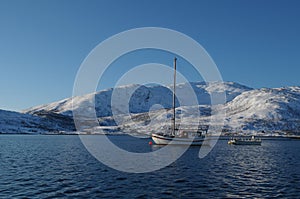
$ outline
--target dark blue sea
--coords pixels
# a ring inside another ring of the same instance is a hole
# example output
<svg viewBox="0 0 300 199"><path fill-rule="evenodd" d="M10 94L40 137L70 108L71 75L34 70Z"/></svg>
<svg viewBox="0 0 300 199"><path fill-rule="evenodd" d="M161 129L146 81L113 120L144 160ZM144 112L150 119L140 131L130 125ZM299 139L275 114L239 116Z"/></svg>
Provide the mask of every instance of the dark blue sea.
<svg viewBox="0 0 300 199"><path fill-rule="evenodd" d="M138 174L126 173L114 170L97 161L93 156L89 154L82 144L78 136L74 135L0 135L0 198L300 198L300 140L263 140L262 146L228 146L226 140L220 140L210 153L203 159L198 159L199 147L192 147L179 159L167 167L152 173ZM110 136L111 140L127 150L147 152L160 149L148 144L151 139L135 139L129 136Z"/></svg>

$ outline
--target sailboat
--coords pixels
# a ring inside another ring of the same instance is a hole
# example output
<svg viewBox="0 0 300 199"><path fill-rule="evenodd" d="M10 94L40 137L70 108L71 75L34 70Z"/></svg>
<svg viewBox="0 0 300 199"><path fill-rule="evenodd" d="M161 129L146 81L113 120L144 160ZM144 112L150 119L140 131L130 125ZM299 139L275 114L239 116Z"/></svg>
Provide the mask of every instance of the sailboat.
<svg viewBox="0 0 300 199"><path fill-rule="evenodd" d="M174 61L174 72L173 93L173 100L172 107L173 115L171 121L172 122L170 131L169 132L161 133L152 133L152 139L156 145L167 145L169 144L174 145L186 145L197 146L202 145L202 141L203 142L205 137L204 133L197 128L198 129L178 129L176 126L176 113L175 109L176 97L176 63L177 59L175 56ZM207 129L206 132L207 134Z"/></svg>

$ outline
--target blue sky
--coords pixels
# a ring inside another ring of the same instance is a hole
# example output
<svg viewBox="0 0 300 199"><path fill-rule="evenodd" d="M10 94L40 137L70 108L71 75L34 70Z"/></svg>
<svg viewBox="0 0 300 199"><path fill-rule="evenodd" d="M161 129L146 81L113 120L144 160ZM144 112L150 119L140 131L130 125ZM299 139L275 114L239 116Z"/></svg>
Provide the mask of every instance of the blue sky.
<svg viewBox="0 0 300 199"><path fill-rule="evenodd" d="M143 27L162 27L172 29L186 34L201 44L215 61L225 81L234 81L255 88L266 87L299 86L300 62L300 22L300 1L254 0L200 1L136 0L121 1L109 0L104 1L64 0L0 0L0 90L1 94L0 103L0 109L19 110L63 99L71 96L76 73L84 59L94 47L102 41L115 34L129 29ZM167 64L165 58L169 56L160 56L159 52L155 52L148 56L136 56L139 64L153 61ZM106 81L99 88L111 87L112 82ZM128 55L126 64L134 63ZM191 80L197 80L197 78L191 76ZM111 80L115 76L111 75Z"/></svg>

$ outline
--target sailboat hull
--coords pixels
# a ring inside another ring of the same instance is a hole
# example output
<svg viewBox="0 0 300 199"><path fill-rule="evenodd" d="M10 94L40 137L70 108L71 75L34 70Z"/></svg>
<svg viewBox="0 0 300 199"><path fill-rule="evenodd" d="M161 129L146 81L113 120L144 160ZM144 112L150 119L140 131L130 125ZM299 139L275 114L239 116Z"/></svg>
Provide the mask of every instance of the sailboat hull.
<svg viewBox="0 0 300 199"><path fill-rule="evenodd" d="M204 137L186 138L176 137L172 137L165 135L156 134L152 134L152 140L156 143L154 144L161 145L185 145L198 146L202 145L203 141L204 141Z"/></svg>

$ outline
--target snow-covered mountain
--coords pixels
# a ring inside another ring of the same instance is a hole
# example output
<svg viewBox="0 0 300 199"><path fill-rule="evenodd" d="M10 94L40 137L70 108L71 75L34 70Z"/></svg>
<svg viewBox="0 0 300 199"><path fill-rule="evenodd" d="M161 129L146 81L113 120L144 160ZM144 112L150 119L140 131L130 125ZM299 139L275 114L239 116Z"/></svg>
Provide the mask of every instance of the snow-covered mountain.
<svg viewBox="0 0 300 199"><path fill-rule="evenodd" d="M60 131L73 131L75 130L72 118L68 118L67 116L58 115L53 113L52 114L48 112L43 114L41 112L39 116L35 115L21 113L15 112L10 111L0 110L0 133L17 133L32 134L49 133L51 132L56 133Z"/></svg>
<svg viewBox="0 0 300 199"><path fill-rule="evenodd" d="M245 130L266 131L266 130L273 131L280 131L291 132L295 133L300 132L300 87L286 87L284 88L275 88L273 89L265 88L254 90L244 92L228 103L226 105L227 123L230 128Z"/></svg>
<svg viewBox="0 0 300 199"><path fill-rule="evenodd" d="M138 131L146 133L151 133L147 125L151 125L151 131L162 131L169 127L172 114L170 109L172 104L172 87L155 85L151 86L131 85L127 85L112 89L108 89L87 95L64 99L60 101L31 108L20 113L1 111L0 116L1 121L0 132L38 132L67 131L74 130L74 126L72 118L72 109L76 110L84 115L90 109L95 109L99 120L100 130L104 129L109 126L120 125L114 130L131 133ZM254 89L232 82L227 82L223 83L217 82L206 84L201 82L186 84L178 84L176 87L176 92L181 98L181 104L177 103L177 122L190 127L199 122L204 125L210 122L212 109L210 101L210 93L218 94L225 90L226 96L226 103L221 107L226 110L224 132L266 132L264 133L277 132L299 134L300 124L300 87L268 88ZM190 95L186 92L190 84L196 94L198 104L190 100ZM122 115L122 121L117 123L112 115L121 114L125 112L129 110L130 114ZM200 112L200 116L195 113L195 106ZM112 103L112 95L115 96L113 101L118 103Z"/></svg>
<svg viewBox="0 0 300 199"><path fill-rule="evenodd" d="M25 110L24 113L35 114L39 113L40 111L61 114L69 116L72 116L72 109L84 110L81 112L83 112L89 108L94 108L94 103L96 111L98 117L112 116L112 105L116 110L118 105L128 104L128 103L124 102L127 99L129 103L129 109L131 113L139 113L148 112L153 105L158 104L165 108L171 108L172 104L172 91L171 87L159 86L152 86L148 87L139 85L128 85L115 88L116 89L109 89L86 95L72 98L68 98L60 101L35 107ZM237 96L246 91L252 90L253 89L233 82L224 82L226 83L214 82L206 85L204 82L196 82L194 83L190 83L191 87L194 89L199 105L210 105L210 93L214 92L215 93L226 92L227 103ZM194 101L190 100L189 93L185 93L188 89L190 84L184 83L176 85L176 92L178 96L182 96L181 106L185 106L198 105ZM122 102L111 105L112 93L114 93L115 99L120 99ZM73 108L72 107L73 102Z"/></svg>

